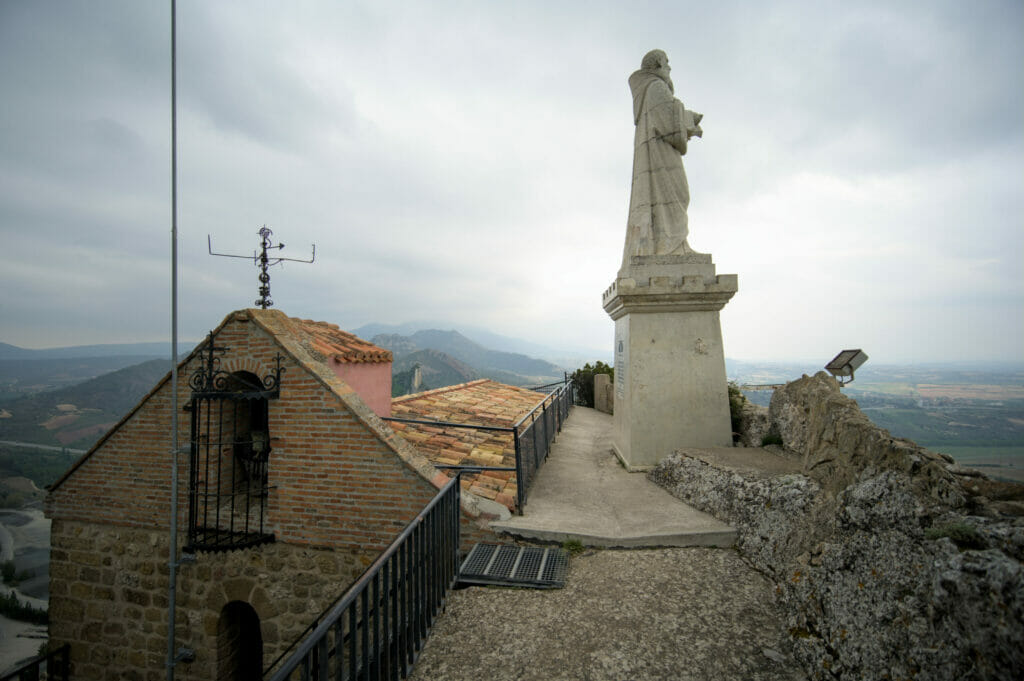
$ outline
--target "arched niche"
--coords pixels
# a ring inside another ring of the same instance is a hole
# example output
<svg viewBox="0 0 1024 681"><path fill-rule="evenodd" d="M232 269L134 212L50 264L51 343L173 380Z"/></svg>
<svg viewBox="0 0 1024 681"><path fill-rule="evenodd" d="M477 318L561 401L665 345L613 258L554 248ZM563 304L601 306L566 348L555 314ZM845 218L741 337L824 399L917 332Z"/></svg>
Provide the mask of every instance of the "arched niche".
<svg viewBox="0 0 1024 681"><path fill-rule="evenodd" d="M263 671L263 644L259 616L251 605L243 601L231 601L222 608L218 621L217 634L217 681L253 681L261 678Z"/></svg>

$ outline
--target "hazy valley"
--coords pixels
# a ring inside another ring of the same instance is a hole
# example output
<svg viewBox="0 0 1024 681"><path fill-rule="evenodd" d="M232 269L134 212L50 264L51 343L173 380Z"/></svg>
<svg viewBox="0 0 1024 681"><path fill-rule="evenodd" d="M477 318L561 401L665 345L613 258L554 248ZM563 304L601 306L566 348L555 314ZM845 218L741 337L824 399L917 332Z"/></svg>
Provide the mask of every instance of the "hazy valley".
<svg viewBox="0 0 1024 681"><path fill-rule="evenodd" d="M887 429L892 435L909 439L931 449L952 455L962 464L977 468L994 477L1024 482L1024 366L1008 364L978 364L960 363L917 365L872 365L870 361L856 373L855 380L843 389L877 425ZM747 362L728 360L729 378L745 387L782 383L822 369L813 365ZM749 389L744 391L750 401L767 406L772 392Z"/></svg>

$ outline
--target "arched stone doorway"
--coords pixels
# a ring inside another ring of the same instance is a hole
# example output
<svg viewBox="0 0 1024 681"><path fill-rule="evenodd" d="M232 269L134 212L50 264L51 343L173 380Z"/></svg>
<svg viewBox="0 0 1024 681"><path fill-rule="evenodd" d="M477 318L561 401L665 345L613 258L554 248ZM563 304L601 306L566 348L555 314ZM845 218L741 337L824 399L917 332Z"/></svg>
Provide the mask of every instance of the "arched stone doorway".
<svg viewBox="0 0 1024 681"><path fill-rule="evenodd" d="M218 621L217 642L217 681L251 681L262 677L263 645L259 617L251 605L242 601L232 601L223 607Z"/></svg>

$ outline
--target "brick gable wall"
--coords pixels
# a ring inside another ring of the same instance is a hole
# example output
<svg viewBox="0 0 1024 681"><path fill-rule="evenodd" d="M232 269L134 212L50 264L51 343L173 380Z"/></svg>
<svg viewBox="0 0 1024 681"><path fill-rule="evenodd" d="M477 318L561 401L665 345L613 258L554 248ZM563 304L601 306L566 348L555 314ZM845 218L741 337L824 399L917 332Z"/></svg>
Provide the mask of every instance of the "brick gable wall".
<svg viewBox="0 0 1024 681"><path fill-rule="evenodd" d="M280 397L269 402L270 442L268 525L279 541L318 546L383 549L436 493L436 488L408 465L315 375L286 353L261 327L238 318L227 323L216 336L215 344L229 349L220 366L224 371L247 371L261 377L269 372L278 353L284 355ZM78 468L51 493L46 502L50 518L150 529L169 526L170 498L170 380L161 384ZM179 527L187 524L188 454L179 457ZM200 357L193 357L179 372L178 403L182 408L189 400L188 379L199 365ZM179 445L187 450L189 439L189 414L183 410L179 414Z"/></svg>

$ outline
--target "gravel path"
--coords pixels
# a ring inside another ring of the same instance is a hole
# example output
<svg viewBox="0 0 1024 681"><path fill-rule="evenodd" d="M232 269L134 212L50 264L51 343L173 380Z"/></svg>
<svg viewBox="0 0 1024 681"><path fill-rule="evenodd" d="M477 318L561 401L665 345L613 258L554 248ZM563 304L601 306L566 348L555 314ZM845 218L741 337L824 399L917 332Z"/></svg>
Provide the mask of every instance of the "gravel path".
<svg viewBox="0 0 1024 681"><path fill-rule="evenodd" d="M806 679L788 652L782 621L774 605L771 582L745 564L734 550L694 548L589 551L572 559L567 586L559 590L544 590L474 587L451 592L446 612L439 618L411 677L412 681L459 680L519 681L564 679L585 681L741 679L755 681Z"/></svg>

